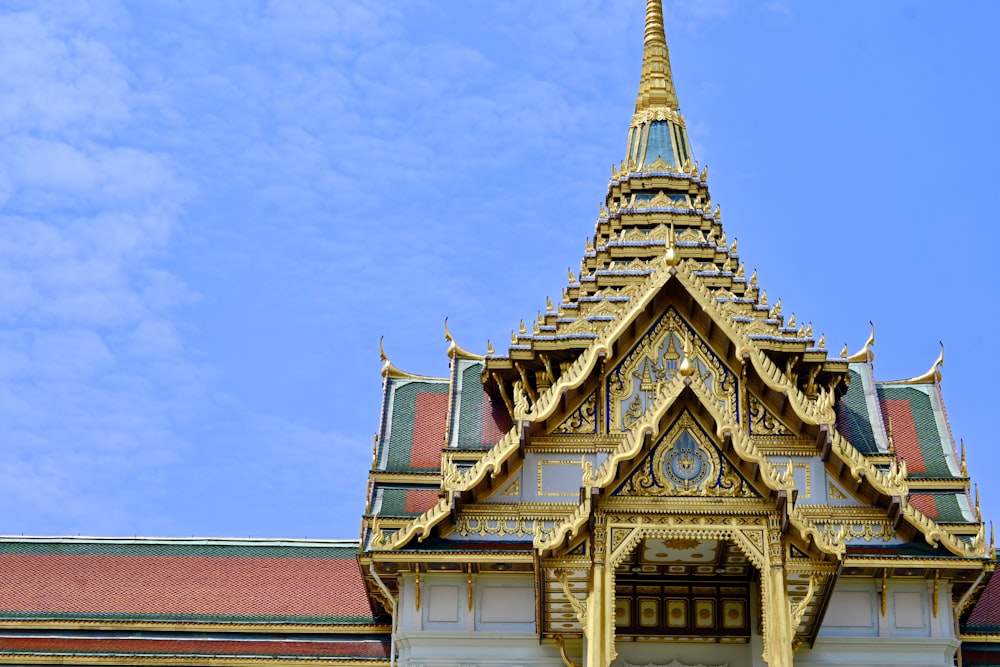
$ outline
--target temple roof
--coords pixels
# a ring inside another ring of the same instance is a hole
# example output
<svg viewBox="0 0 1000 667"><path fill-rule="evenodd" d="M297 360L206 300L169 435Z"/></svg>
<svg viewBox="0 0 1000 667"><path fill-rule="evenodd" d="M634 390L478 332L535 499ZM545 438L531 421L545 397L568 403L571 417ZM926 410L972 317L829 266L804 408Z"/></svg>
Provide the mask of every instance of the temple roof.
<svg viewBox="0 0 1000 667"><path fill-rule="evenodd" d="M962 625L962 633L970 633L1000 635L1000 577L994 573L980 595L972 611Z"/></svg>
<svg viewBox="0 0 1000 667"><path fill-rule="evenodd" d="M227 664L249 659L265 659L273 663L319 660L350 664L388 661L389 649L387 619L374 617L357 560L358 542L289 540L46 538L0 537L0 661L71 661L113 656L115 660L191 660Z"/></svg>
<svg viewBox="0 0 1000 667"><path fill-rule="evenodd" d="M185 539L11 538L0 538L0 619L52 619L115 622L265 624L320 624L370 625L376 622L366 595L357 561L358 542Z"/></svg>

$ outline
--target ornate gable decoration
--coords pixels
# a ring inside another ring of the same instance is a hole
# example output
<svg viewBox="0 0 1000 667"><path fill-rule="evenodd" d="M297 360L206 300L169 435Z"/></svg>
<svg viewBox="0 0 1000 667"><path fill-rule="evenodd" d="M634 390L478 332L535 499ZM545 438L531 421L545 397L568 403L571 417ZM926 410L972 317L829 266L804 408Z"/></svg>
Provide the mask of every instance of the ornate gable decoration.
<svg viewBox="0 0 1000 667"><path fill-rule="evenodd" d="M737 377L675 310L670 307L649 329L610 372L607 383L608 430L628 431L637 424L655 399L661 386L675 377L684 354L685 343L689 343L694 371L694 380L702 383L716 402L716 407L721 413L733 415L738 424Z"/></svg>
<svg viewBox="0 0 1000 667"><path fill-rule="evenodd" d="M616 496L704 496L759 497L752 487L722 454L689 413L685 411L666 432L651 451L612 494Z"/></svg>
<svg viewBox="0 0 1000 667"><path fill-rule="evenodd" d="M747 410L749 414L749 431L752 436L772 436L793 437L797 435L768 409L759 398L752 393L748 393L748 403Z"/></svg>
<svg viewBox="0 0 1000 667"><path fill-rule="evenodd" d="M580 406L567 417L564 420L554 431L554 433L563 434L597 433L597 419L596 414L598 393L596 390L586 398Z"/></svg>

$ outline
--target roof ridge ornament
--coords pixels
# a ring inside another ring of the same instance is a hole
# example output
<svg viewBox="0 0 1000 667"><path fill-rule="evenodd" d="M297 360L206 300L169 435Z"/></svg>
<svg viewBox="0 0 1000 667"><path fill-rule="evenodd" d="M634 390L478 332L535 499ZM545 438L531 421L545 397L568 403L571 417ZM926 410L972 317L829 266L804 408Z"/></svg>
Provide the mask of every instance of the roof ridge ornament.
<svg viewBox="0 0 1000 667"><path fill-rule="evenodd" d="M846 358L847 361L852 363L859 362L870 362L874 360L875 356L872 348L875 343L875 328L874 323L870 320L871 330L870 335L862 349L855 353L845 357L842 353L842 358Z"/></svg>
<svg viewBox="0 0 1000 667"><path fill-rule="evenodd" d="M384 336L380 336L379 343L379 353L380 359L383 363L381 374L383 378L388 379L433 380L441 380L444 378L436 378L432 376L425 376L409 373L398 368L391 362L385 351L383 343Z"/></svg>
<svg viewBox="0 0 1000 667"><path fill-rule="evenodd" d="M942 379L941 369L944 364L944 343L940 341L940 352L937 358L929 370L922 374L908 379L884 382L879 384L897 385L939 383Z"/></svg>
<svg viewBox="0 0 1000 667"><path fill-rule="evenodd" d="M661 0L647 0L643 58L641 79L635 107L636 113L656 106L667 107L676 111L679 105L673 83L665 34L662 4Z"/></svg>
<svg viewBox="0 0 1000 667"><path fill-rule="evenodd" d="M459 345L457 343L449 330L448 323L448 316L444 320L445 339L449 344L447 355L452 359L456 358L470 360L484 360L484 356L466 350Z"/></svg>

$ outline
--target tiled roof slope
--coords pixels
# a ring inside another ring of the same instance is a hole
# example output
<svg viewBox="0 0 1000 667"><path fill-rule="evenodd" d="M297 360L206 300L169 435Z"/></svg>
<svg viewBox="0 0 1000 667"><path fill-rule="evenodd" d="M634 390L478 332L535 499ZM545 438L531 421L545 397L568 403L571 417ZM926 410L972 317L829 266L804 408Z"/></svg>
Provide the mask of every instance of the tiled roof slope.
<svg viewBox="0 0 1000 667"><path fill-rule="evenodd" d="M936 480L948 481L963 478L944 407L939 385L935 382L879 383L875 381L871 361L862 361L849 364L849 388L837 403L837 430L863 454L871 456L889 455L891 442L896 457L906 462L909 479L925 481L919 492L910 493L906 501L927 517L941 523L973 523L978 520L964 491L955 491L954 484L944 484L935 489Z"/></svg>
<svg viewBox="0 0 1000 667"><path fill-rule="evenodd" d="M850 384L846 393L837 404L837 428L841 435L846 438L863 454L878 454L887 452L886 439L879 413L871 365L865 362L851 364L849 372Z"/></svg>
<svg viewBox="0 0 1000 667"><path fill-rule="evenodd" d="M483 448L494 445L512 428L509 414L502 402L494 400L484 389L480 378L483 368L483 361L455 358L452 366L451 389L451 408L449 412L448 439L448 446L456 449Z"/></svg>
<svg viewBox="0 0 1000 667"><path fill-rule="evenodd" d="M46 658L48 664L72 663L74 658L83 660L111 656L118 658L134 656L144 662L160 657L172 664L206 664L206 658L213 664L239 664L243 661L266 659L270 662L282 658L293 660L295 664L309 664L309 657L326 663L332 660L355 662L388 662L389 642L388 637L375 637L360 639L329 638L309 640L262 639L188 638L104 637L74 637L37 635L21 636L5 636L0 633L0 657L28 659L35 664ZM186 662L184 658L192 658L196 662Z"/></svg>
<svg viewBox="0 0 1000 667"><path fill-rule="evenodd" d="M374 621L356 558L358 546L356 542L288 542L209 540L111 540L0 538L0 620L23 619L46 619L196 623L283 624L343 624L372 625Z"/></svg>
<svg viewBox="0 0 1000 667"><path fill-rule="evenodd" d="M1000 634L1000 575L994 573L979 597L973 610L962 627L962 632L985 634Z"/></svg>
<svg viewBox="0 0 1000 667"><path fill-rule="evenodd" d="M382 426L378 439L376 469L388 472L439 472L441 451L445 445L445 435L450 383L448 379L426 378L417 379L389 377L385 380Z"/></svg>
<svg viewBox="0 0 1000 667"><path fill-rule="evenodd" d="M974 521L962 506L964 499L966 504L965 494L960 494L944 492L930 493L911 493L907 499L909 503L924 515L940 523L966 523Z"/></svg>
<svg viewBox="0 0 1000 667"><path fill-rule="evenodd" d="M883 384L878 385L878 394L882 409L893 435L893 440L897 454L906 461L910 477L917 478L950 478L958 475L958 470L949 465L949 459L954 460L954 446L942 407L936 407L935 403L941 406L939 390L935 383L907 385Z"/></svg>
<svg viewBox="0 0 1000 667"><path fill-rule="evenodd" d="M376 506L373 513L383 517L412 517L419 516L432 507L438 502L439 490L437 486L424 488L418 487L410 488L391 486L380 486L376 495Z"/></svg>

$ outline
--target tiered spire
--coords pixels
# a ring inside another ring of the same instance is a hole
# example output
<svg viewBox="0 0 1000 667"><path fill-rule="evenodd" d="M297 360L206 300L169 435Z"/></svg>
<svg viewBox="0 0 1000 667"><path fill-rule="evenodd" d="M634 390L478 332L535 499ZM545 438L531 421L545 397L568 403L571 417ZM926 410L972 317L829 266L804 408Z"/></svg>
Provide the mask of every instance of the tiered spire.
<svg viewBox="0 0 1000 667"><path fill-rule="evenodd" d="M647 0L644 51L640 83L635 106L635 113L631 121L626 163L630 171L643 171L656 164L661 172L665 168L677 172L685 169L693 161L689 148L684 120L678 110L679 105L673 83L665 32L661 0Z"/></svg>
<svg viewBox="0 0 1000 667"><path fill-rule="evenodd" d="M679 107L674 88L669 60L669 52L666 41L661 0L647 0L644 52L640 85L635 107L637 113L648 108L656 106L665 106L677 111Z"/></svg>
<svg viewBox="0 0 1000 667"><path fill-rule="evenodd" d="M635 108L629 127L626 159L612 168L611 179L592 236L588 238L579 273L571 269L561 298L546 307L532 327L523 324L512 332L508 355L488 354L485 364L490 377L510 395L514 383L536 387L550 386L606 328L633 305L660 263L679 269L695 281L738 327L774 356L774 363L791 376L802 377L803 391L812 396L829 383L830 374L846 371L847 361L828 361L825 340L813 338L812 326L781 314L780 299L768 305L766 292L759 288L755 272L750 279L733 240L726 237L719 206L712 201L708 187L708 169L700 167L693 157L673 82L661 0L647 0L642 68ZM832 370L824 370L831 362L837 367Z"/></svg>

